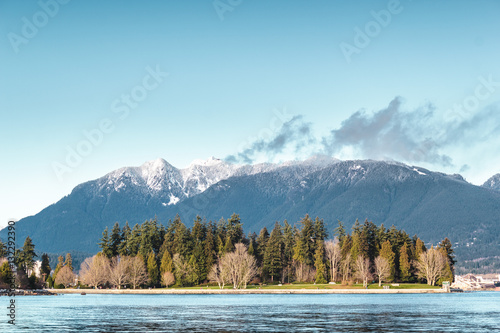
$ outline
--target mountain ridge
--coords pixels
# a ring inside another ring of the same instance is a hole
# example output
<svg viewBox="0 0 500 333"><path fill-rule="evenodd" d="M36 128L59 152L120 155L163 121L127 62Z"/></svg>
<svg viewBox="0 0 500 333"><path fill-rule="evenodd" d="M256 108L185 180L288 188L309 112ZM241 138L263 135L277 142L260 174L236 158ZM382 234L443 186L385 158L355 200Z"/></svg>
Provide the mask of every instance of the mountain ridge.
<svg viewBox="0 0 500 333"><path fill-rule="evenodd" d="M459 258L468 259L493 256L499 250L500 236L496 228L500 214L500 192L470 184L459 175L449 175L397 162L364 160L342 161L331 158L317 157L303 161L290 161L279 164L235 165L213 158L195 161L183 169L177 169L163 159L149 161L138 167L119 168L102 177L77 185L70 194L35 215L20 220L17 225L19 242L29 234L39 250L47 252L77 251L96 252L98 241L104 228L118 222L122 225L127 221L132 225L157 216L164 225L178 213L188 227L197 214L211 220L218 220L223 216L228 217L234 212L240 214L247 232L252 231L258 232L264 226L271 228L275 221L287 219L293 224L307 213L325 219L331 232L338 220L343 220L348 228L357 220L367 219L377 224L394 225L435 244L445 237L450 237L455 244ZM5 228L0 234L4 238Z"/></svg>

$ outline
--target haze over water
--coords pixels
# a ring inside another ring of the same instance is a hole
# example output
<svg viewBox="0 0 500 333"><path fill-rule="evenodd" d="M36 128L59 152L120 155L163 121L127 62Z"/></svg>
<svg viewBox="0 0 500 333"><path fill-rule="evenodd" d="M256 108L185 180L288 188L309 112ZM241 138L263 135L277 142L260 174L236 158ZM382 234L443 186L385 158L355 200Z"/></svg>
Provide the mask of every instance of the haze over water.
<svg viewBox="0 0 500 333"><path fill-rule="evenodd" d="M17 313L15 330L3 320L0 324L0 332L56 332L60 331L69 332L417 332L491 332L500 331L500 292L482 292L477 293L447 294L364 295L171 295L77 295L22 297L16 299ZM6 303L0 300L2 306Z"/></svg>

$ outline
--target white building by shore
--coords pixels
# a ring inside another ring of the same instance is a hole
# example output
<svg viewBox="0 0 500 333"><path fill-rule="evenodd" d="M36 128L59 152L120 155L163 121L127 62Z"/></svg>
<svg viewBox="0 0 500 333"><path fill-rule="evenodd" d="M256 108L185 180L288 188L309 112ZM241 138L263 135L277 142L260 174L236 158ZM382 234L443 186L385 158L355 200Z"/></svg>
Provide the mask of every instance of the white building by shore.
<svg viewBox="0 0 500 333"><path fill-rule="evenodd" d="M495 284L498 284L500 281L500 275L493 279L486 279L479 275L468 274L464 275L459 275L455 276L455 282L450 286L453 288L459 288L465 290L477 290L491 288L495 288Z"/></svg>

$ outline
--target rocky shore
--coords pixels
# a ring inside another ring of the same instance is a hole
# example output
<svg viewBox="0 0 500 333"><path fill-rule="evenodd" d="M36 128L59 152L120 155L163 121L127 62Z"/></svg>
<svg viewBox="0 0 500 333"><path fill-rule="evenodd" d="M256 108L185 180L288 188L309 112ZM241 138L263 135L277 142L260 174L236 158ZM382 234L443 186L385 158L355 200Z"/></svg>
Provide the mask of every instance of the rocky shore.
<svg viewBox="0 0 500 333"><path fill-rule="evenodd" d="M4 290L0 290L0 296L38 296L57 295L57 291L55 290L40 289L36 290L26 290L16 289L15 291L11 291L3 289Z"/></svg>

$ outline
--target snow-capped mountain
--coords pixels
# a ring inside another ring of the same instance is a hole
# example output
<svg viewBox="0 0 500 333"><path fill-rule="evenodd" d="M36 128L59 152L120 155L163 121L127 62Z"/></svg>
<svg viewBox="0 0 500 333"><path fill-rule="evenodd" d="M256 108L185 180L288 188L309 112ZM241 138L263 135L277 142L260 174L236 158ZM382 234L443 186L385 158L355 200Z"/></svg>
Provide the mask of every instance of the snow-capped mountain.
<svg viewBox="0 0 500 333"><path fill-rule="evenodd" d="M500 173L498 174L497 174L488 179L482 186L486 188L489 188L495 190L500 191Z"/></svg>
<svg viewBox="0 0 500 333"><path fill-rule="evenodd" d="M247 176L282 169L284 174L292 177L301 177L327 166L338 162L338 160L325 156L315 156L303 162L291 161L278 164L267 163L252 165L237 165L227 163L220 159L212 157L207 160L195 160L187 167L183 169L177 169L162 158L147 162L138 167L127 167L116 170L96 180L79 185L90 189L92 195L107 196L115 192L134 191L152 199L159 200L163 206L175 205L179 202L203 192L214 184L234 176Z"/></svg>
<svg viewBox="0 0 500 333"><path fill-rule="evenodd" d="M98 179L81 184L74 188L71 194L33 216L22 219L17 224L17 239L22 241L28 235L33 239L38 251L53 252L71 251L96 252L103 229L119 222L122 227L127 220L131 226L157 216L159 223L167 224L177 213L188 227L197 215L216 221L235 212L240 214L246 231L258 231L264 226L271 228L275 221L287 220L293 224L306 214L323 218L332 232L339 219L349 228L357 218L362 221L368 219L379 225L383 223L388 227L392 224L435 244L445 237L451 238L461 258L490 257L497 255L500 250L500 233L498 229L500 214L500 192L470 184L459 175L449 175L396 162L370 161L342 161L322 156L317 156L304 161L291 161L278 164L234 165L215 158L195 161L185 168L179 169L162 159L147 162L138 167L129 167L118 169ZM6 236L6 229L0 232L2 239Z"/></svg>

